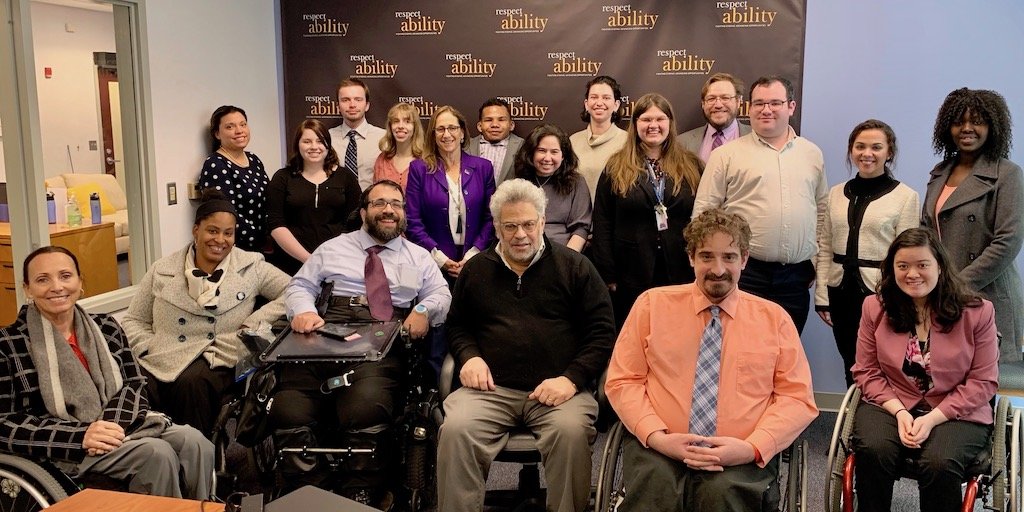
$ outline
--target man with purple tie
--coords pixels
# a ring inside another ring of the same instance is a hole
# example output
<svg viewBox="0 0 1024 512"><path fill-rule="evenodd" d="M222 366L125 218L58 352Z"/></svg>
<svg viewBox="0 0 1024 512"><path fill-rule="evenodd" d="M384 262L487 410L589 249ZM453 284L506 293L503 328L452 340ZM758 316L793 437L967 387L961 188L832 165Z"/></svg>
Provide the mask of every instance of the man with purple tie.
<svg viewBox="0 0 1024 512"><path fill-rule="evenodd" d="M701 104L707 123L679 135L677 140L685 149L697 154L705 164L712 150L743 135L750 133L751 129L749 125L737 122L739 107L743 100L743 83L737 78L727 73L715 73L705 82L701 92Z"/></svg>

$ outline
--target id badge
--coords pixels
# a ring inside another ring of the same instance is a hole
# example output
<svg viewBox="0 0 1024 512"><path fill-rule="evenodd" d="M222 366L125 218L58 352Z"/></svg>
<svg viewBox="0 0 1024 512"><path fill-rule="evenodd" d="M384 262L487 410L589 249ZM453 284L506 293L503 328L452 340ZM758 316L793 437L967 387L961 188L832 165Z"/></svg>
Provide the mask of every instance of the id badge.
<svg viewBox="0 0 1024 512"><path fill-rule="evenodd" d="M660 204L655 206L656 222L657 227L658 231L664 231L668 229L668 216L666 207Z"/></svg>

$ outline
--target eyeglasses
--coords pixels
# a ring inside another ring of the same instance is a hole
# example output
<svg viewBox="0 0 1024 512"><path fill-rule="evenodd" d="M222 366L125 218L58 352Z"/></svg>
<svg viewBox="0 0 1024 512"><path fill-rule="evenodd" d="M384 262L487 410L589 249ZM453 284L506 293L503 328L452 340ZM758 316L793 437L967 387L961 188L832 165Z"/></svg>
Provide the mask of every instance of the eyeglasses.
<svg viewBox="0 0 1024 512"><path fill-rule="evenodd" d="M451 126L439 126L434 129L435 133L442 136L446 131L453 134L457 134L461 129L461 127L457 125L453 125Z"/></svg>
<svg viewBox="0 0 1024 512"><path fill-rule="evenodd" d="M536 219L521 223L502 223L501 228L504 234L509 236L514 235L522 228L525 233L530 234L535 232L539 223Z"/></svg>
<svg viewBox="0 0 1024 512"><path fill-rule="evenodd" d="M384 209L389 205L395 210L403 210L405 205L404 201L400 200L393 200L377 199L368 203L368 207L375 209Z"/></svg>
<svg viewBox="0 0 1024 512"><path fill-rule="evenodd" d="M762 101L764 100L757 100L752 102L751 103L751 108L755 111L762 111L766 105L773 111L779 110L789 102L781 100Z"/></svg>
<svg viewBox="0 0 1024 512"><path fill-rule="evenodd" d="M722 96L708 96L703 99L703 104L709 106L714 104L719 101L723 103L730 103L738 97L735 95L724 95Z"/></svg>

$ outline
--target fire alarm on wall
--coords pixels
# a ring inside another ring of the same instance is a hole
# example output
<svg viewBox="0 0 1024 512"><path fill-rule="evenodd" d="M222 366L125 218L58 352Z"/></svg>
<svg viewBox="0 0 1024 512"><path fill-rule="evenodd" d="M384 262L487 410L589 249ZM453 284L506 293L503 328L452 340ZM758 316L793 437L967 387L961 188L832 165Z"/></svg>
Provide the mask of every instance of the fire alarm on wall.
<svg viewBox="0 0 1024 512"><path fill-rule="evenodd" d="M52 78L52 68L50 67L44 67L44 78L48 79Z"/></svg>

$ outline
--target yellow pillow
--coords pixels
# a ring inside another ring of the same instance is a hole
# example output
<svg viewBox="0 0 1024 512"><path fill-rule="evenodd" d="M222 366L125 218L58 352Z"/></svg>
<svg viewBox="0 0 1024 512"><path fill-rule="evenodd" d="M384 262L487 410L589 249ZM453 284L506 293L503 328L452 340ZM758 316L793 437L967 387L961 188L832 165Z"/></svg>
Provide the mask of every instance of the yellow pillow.
<svg viewBox="0 0 1024 512"><path fill-rule="evenodd" d="M116 213L116 209L111 204L100 184L82 184L68 189L68 194L73 196L81 211L84 219L88 220L90 213L90 197L92 193L97 193L100 200L101 214L108 215Z"/></svg>

